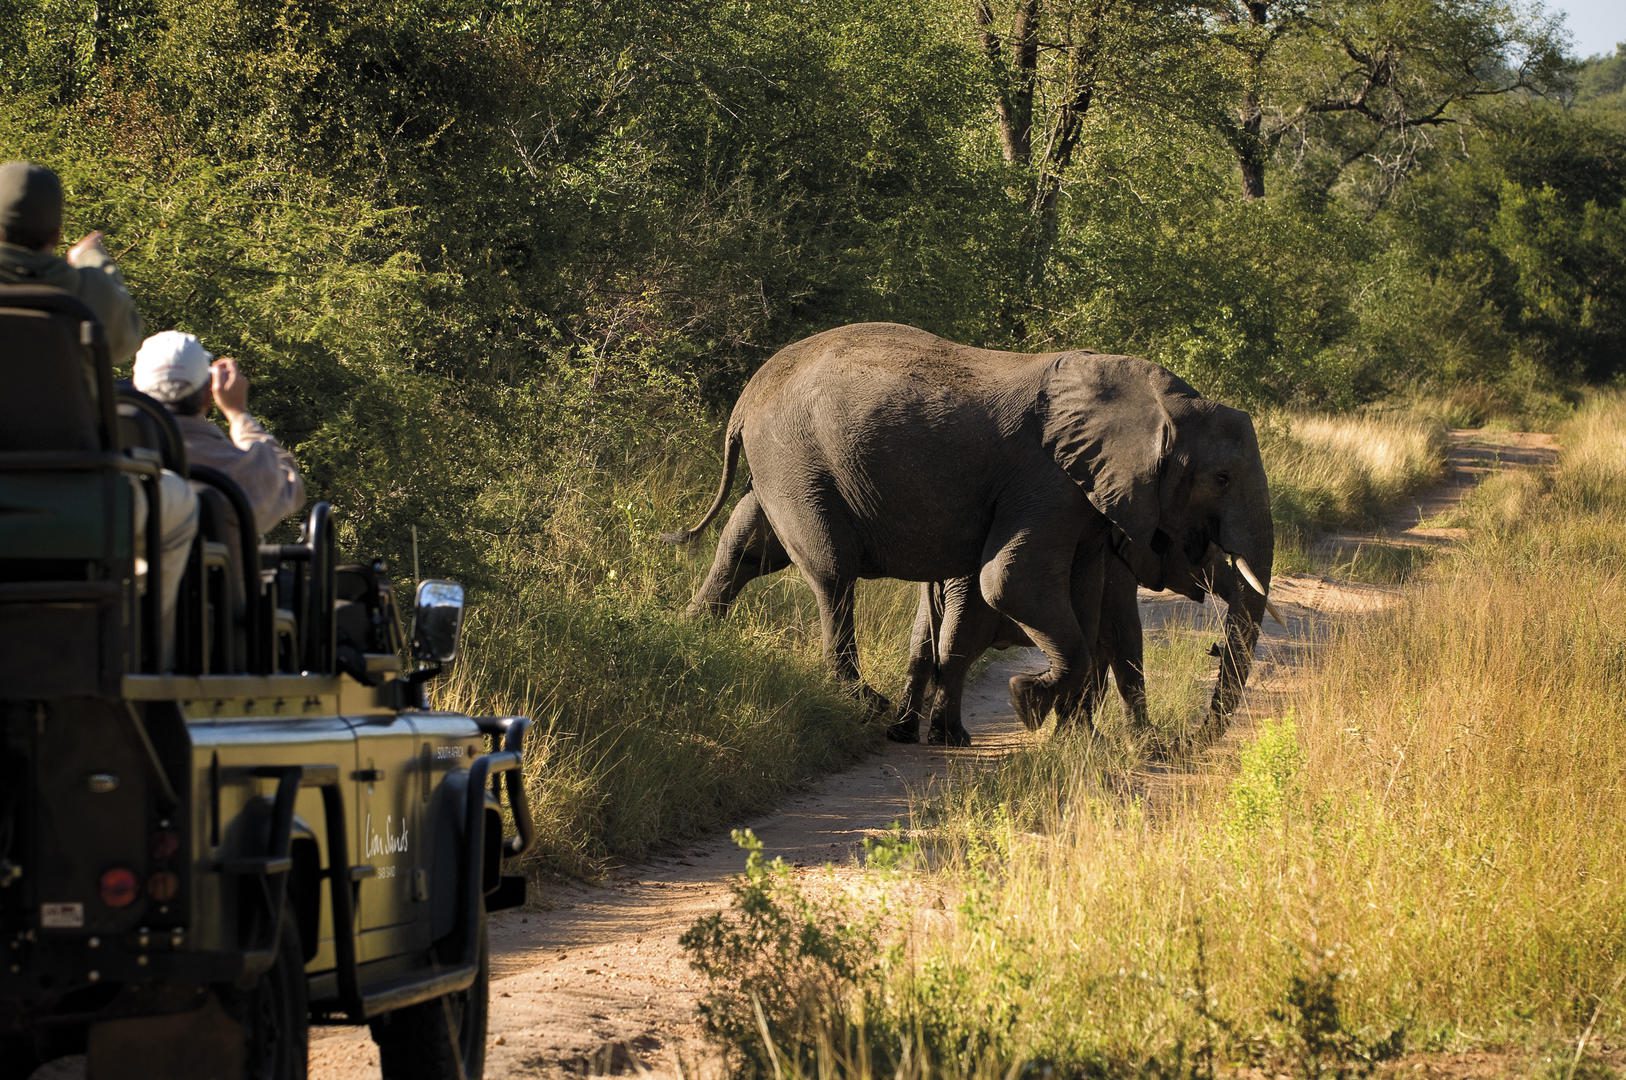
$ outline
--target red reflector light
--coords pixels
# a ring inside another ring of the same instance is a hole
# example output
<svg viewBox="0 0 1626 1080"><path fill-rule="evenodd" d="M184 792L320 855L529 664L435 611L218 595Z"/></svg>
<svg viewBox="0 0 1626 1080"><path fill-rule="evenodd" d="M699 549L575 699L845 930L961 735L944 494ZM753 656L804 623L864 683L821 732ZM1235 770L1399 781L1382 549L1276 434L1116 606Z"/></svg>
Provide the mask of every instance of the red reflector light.
<svg viewBox="0 0 1626 1080"><path fill-rule="evenodd" d="M123 908L134 902L140 893L140 881L134 871L126 868L113 868L104 872L100 879L100 896L104 904L113 908Z"/></svg>
<svg viewBox="0 0 1626 1080"><path fill-rule="evenodd" d="M147 891L150 898L159 903L169 903L175 899L179 891L179 879L175 873L167 871L161 871L153 874L148 878Z"/></svg>
<svg viewBox="0 0 1626 1080"><path fill-rule="evenodd" d="M180 838L177 832L170 830L162 830L152 834L151 841L151 856L156 861L167 861L173 859L180 850Z"/></svg>

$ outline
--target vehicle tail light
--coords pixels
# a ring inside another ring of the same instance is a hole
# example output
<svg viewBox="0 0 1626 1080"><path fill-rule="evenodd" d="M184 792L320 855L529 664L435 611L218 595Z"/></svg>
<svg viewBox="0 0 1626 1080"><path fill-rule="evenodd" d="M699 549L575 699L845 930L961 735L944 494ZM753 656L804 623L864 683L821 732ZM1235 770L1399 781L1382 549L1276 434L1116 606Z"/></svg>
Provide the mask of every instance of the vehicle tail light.
<svg viewBox="0 0 1626 1080"><path fill-rule="evenodd" d="M154 901L160 903L168 903L174 900L179 892L179 877L172 871L160 871L152 874L149 878L147 885L148 896Z"/></svg>
<svg viewBox="0 0 1626 1080"><path fill-rule="evenodd" d="M100 879L100 896L103 903L111 908L123 908L134 902L140 894L140 881L135 872L127 868L116 867L103 872Z"/></svg>

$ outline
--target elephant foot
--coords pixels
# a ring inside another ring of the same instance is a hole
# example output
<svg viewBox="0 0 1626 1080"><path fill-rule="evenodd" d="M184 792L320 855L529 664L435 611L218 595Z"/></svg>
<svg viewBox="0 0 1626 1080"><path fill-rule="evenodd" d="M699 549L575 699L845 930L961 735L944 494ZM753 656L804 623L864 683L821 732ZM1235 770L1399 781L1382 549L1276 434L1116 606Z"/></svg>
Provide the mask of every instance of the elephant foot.
<svg viewBox="0 0 1626 1080"><path fill-rule="evenodd" d="M871 719L893 714L894 710L890 700L866 684L856 683L849 686L849 692L853 698L865 707L866 712Z"/></svg>
<svg viewBox="0 0 1626 1080"><path fill-rule="evenodd" d="M886 730L886 736L890 741L902 743L918 743L920 739L920 718L918 714L907 713L898 717Z"/></svg>
<svg viewBox="0 0 1626 1080"><path fill-rule="evenodd" d="M1169 764L1188 754L1191 739L1152 737L1146 745L1145 756L1147 761L1154 764Z"/></svg>
<svg viewBox="0 0 1626 1080"><path fill-rule="evenodd" d="M934 722L929 729L927 740L927 744L955 747L969 747L972 742L969 733L962 724L957 723L950 725Z"/></svg>
<svg viewBox="0 0 1626 1080"><path fill-rule="evenodd" d="M1058 734L1064 730L1076 730L1081 729L1092 733L1096 730L1093 721L1094 708L1087 698L1080 697L1070 701L1058 701L1055 706L1057 718L1056 730Z"/></svg>
<svg viewBox="0 0 1626 1080"><path fill-rule="evenodd" d="M1019 674L1010 679L1008 686L1011 705L1027 730L1036 731L1044 725L1052 696L1041 683L1042 676L1031 674Z"/></svg>
<svg viewBox="0 0 1626 1080"><path fill-rule="evenodd" d="M728 615L732 607L732 603L703 599L697 596L684 608L684 617L693 621L705 620L720 621Z"/></svg>

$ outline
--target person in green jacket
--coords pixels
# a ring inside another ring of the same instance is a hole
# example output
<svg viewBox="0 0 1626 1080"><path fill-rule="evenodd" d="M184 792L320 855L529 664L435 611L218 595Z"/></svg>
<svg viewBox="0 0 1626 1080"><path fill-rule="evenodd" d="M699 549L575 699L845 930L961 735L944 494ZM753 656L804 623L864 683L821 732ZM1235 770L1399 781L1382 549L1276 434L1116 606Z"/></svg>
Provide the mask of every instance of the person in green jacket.
<svg viewBox="0 0 1626 1080"><path fill-rule="evenodd" d="M130 360L142 341L142 321L98 230L71 246L65 257L57 255L63 219L63 189L59 178L50 168L22 161L0 163L0 284L28 284L54 286L75 295L98 317L106 338L112 362L117 366Z"/></svg>

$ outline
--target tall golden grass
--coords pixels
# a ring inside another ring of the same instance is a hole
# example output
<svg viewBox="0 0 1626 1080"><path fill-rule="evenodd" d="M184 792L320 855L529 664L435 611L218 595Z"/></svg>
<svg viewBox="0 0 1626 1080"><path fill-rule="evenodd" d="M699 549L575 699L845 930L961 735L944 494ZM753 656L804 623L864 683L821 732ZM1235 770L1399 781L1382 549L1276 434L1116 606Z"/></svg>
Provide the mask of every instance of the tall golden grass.
<svg viewBox="0 0 1626 1080"><path fill-rule="evenodd" d="M1447 433L1440 422L1411 413L1388 412L1344 415L1289 413L1267 416L1260 424L1261 448L1271 486L1273 513L1289 545L1319 530L1348 525L1373 523L1378 515L1401 498L1439 479L1443 469Z"/></svg>
<svg viewBox="0 0 1626 1080"><path fill-rule="evenodd" d="M1562 430L1563 464L1551 479L1522 480L1474 508L1484 525L1458 554L1434 564L1391 610L1345 622L1322 642L1279 719L1260 724L1234 758L1205 773L1150 778L1093 739L1062 739L1038 745L996 773L963 774L916 821L927 857L911 886L943 897L939 914L908 918L886 965L843 991L862 1003L858 1022L777 1051L789 1075L1205 1075L1256 1065L1306 1075L1360 1075L1396 1052L1491 1051L1507 1074L1572 1073L1596 1047L1626 1034L1626 765L1626 397L1594 399Z"/></svg>

